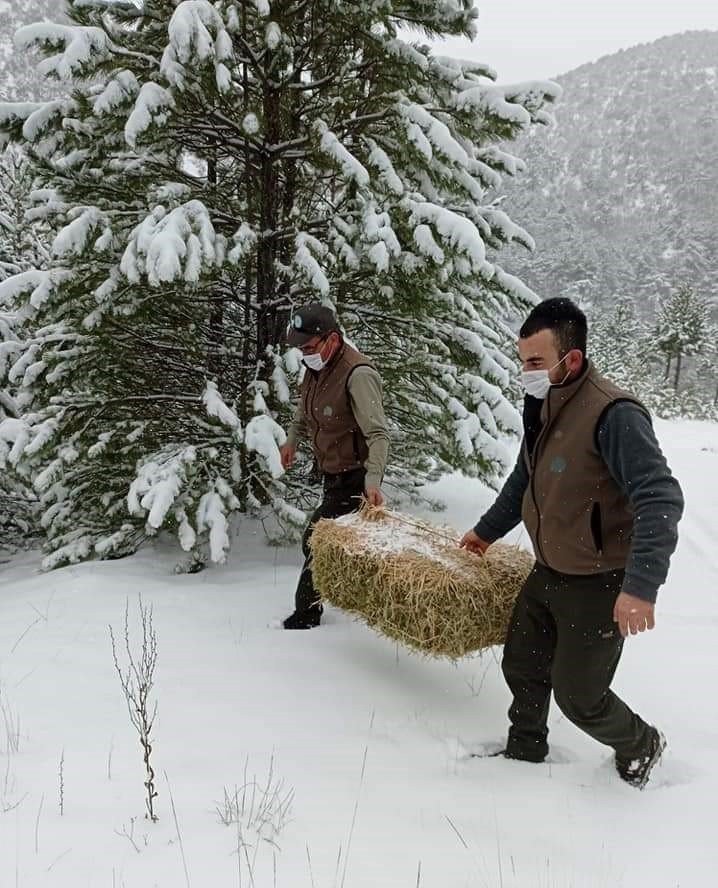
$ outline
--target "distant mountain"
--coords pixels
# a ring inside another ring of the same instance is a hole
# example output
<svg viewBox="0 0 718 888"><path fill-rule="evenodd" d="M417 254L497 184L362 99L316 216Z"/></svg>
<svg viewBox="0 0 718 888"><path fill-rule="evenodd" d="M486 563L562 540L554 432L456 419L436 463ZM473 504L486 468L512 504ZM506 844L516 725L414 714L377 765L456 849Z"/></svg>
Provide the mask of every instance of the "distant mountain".
<svg viewBox="0 0 718 888"><path fill-rule="evenodd" d="M538 244L534 255L512 248L512 261L503 262L543 297L566 295L582 296L599 305L616 293L634 296L640 309L675 286L686 283L718 305L718 30L678 34L619 52L555 78L565 91L555 110L556 128L538 128L510 149L528 163L528 171L506 186L506 204L511 217L529 230Z"/></svg>

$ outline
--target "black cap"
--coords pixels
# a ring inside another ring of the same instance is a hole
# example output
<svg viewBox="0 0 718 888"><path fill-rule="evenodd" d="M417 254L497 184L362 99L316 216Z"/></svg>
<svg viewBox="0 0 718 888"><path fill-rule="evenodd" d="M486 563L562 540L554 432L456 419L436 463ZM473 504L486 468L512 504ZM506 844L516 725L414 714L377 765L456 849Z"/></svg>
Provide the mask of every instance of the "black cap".
<svg viewBox="0 0 718 888"><path fill-rule="evenodd" d="M295 311L288 326L286 340L289 345L300 347L317 335L324 335L339 330L336 317L333 311L328 307L318 303L313 303Z"/></svg>

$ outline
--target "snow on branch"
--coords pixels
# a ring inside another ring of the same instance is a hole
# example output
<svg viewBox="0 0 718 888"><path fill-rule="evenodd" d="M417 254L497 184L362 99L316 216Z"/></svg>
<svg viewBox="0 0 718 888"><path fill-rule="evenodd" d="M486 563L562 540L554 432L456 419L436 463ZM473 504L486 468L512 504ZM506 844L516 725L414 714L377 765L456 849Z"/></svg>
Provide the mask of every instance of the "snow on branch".
<svg viewBox="0 0 718 888"><path fill-rule="evenodd" d="M368 163L378 171L380 181L392 192L397 195L403 194L404 190L404 186L400 177L398 176L390 159L384 150L377 145L372 139L366 139L371 149L368 158Z"/></svg>
<svg viewBox="0 0 718 888"><path fill-rule="evenodd" d="M222 424L231 428L237 441L242 441L242 428L241 423L234 410L227 406L219 392L216 384L212 381L208 381L202 396L202 400L209 416L218 419Z"/></svg>
<svg viewBox="0 0 718 888"><path fill-rule="evenodd" d="M294 260L299 269L309 281L313 289L317 291L323 296L328 296L330 289L329 281L312 251L322 258L326 253L326 247L319 241L307 233L303 232L298 234L295 241L296 249Z"/></svg>
<svg viewBox="0 0 718 888"><path fill-rule="evenodd" d="M40 309L56 291L61 284L73 278L73 274L69 269L56 268L48 270L40 270L32 269L13 276L0 283L0 305L7 300L14 301L23 294L30 291L29 304L35 309Z"/></svg>
<svg viewBox="0 0 718 888"><path fill-rule="evenodd" d="M461 79L468 76L483 77L493 81L497 80L498 75L496 70L488 64L482 62L465 60L452 57L434 55L431 59L432 71L437 73L450 83L456 83Z"/></svg>
<svg viewBox="0 0 718 888"><path fill-rule="evenodd" d="M453 104L458 110L473 111L482 114L489 114L507 122L524 127L531 125L531 114L519 104L514 103L507 100L504 87L496 85L480 85L473 85L460 91L453 99Z"/></svg>
<svg viewBox="0 0 718 888"><path fill-rule="evenodd" d="M81 255L85 248L90 234L100 226L106 227L108 223L105 214L96 207L78 207L72 211L72 215L77 215L66 227L62 228L53 241L52 248L53 254L58 257L63 257L68 254Z"/></svg>
<svg viewBox="0 0 718 888"><path fill-rule="evenodd" d="M423 107L415 103L399 103L397 107L400 114L403 118L420 127L433 147L450 160L463 167L469 167L469 158L464 149L453 136L448 126L436 118Z"/></svg>
<svg viewBox="0 0 718 888"><path fill-rule="evenodd" d="M563 91L559 84L549 80L543 81L530 81L503 87L505 97L508 102L518 103L530 113L532 122L548 125L553 125L555 121L552 115L544 109L547 102L554 102L559 99Z"/></svg>
<svg viewBox="0 0 718 888"><path fill-rule="evenodd" d="M533 123L552 123L554 118L543 108L546 103L555 101L562 93L561 87L552 81L534 81L513 85L496 85L472 84L465 87L453 98L453 105L459 110L473 111L494 116L500 119L523 128Z"/></svg>
<svg viewBox="0 0 718 888"><path fill-rule="evenodd" d="M19 28L15 34L15 44L18 49L23 50L37 46L45 50L60 49L61 51L40 62L37 70L44 75L51 75L62 80L69 80L86 74L100 63L111 58L111 41L102 29L95 27L69 26L46 22L39 22Z"/></svg>
<svg viewBox="0 0 718 888"><path fill-rule="evenodd" d="M482 207L480 213L491 229L492 235L503 243L510 243L515 240L531 250L535 250L535 241L525 229L513 222L505 212L493 207Z"/></svg>
<svg viewBox="0 0 718 888"><path fill-rule="evenodd" d="M206 207L201 201L193 200L168 212L160 205L135 228L120 263L120 270L131 283L138 283L145 274L149 284L155 287L180 279L190 283L198 282L202 270L216 265L223 255L222 250L218 251L219 239L213 227Z"/></svg>
<svg viewBox="0 0 718 888"><path fill-rule="evenodd" d="M198 505L196 516L196 526L199 533L208 532L208 537L211 560L216 563L224 563L230 545L227 516L227 511L239 509L240 504L227 484L220 478L215 478L214 489L203 494Z"/></svg>
<svg viewBox="0 0 718 888"><path fill-rule="evenodd" d="M106 85L102 91L92 99L93 103L93 111L96 116L100 117L111 113L125 102L136 96L140 88L136 77L130 70L120 70Z"/></svg>
<svg viewBox="0 0 718 888"><path fill-rule="evenodd" d="M315 122L315 128L321 135L320 150L334 161L348 180L353 180L360 186L368 186L370 180L368 172L364 166L342 143L339 139L327 126L323 121L319 120Z"/></svg>
<svg viewBox="0 0 718 888"><path fill-rule="evenodd" d="M149 533L154 533L161 527L169 511L174 505L182 490L187 485L189 472L197 457L196 449L192 446L182 447L175 445L170 445L146 458L138 468L137 475L131 484L127 497L128 509L132 515L141 516L147 513L146 525Z"/></svg>
<svg viewBox="0 0 718 888"><path fill-rule="evenodd" d="M249 422L245 432L245 443L248 451L254 451L261 457L273 478L278 478L284 473L278 448L286 442L286 435L282 428L275 422L269 414L255 415Z"/></svg>
<svg viewBox="0 0 718 888"><path fill-rule="evenodd" d="M8 141L8 134L16 132L21 129L28 117L45 106L46 103L24 102L0 102L0 148L4 148Z"/></svg>
<svg viewBox="0 0 718 888"><path fill-rule="evenodd" d="M376 206L372 203L367 206L362 219L362 225L365 237L365 242L368 257L379 273L388 270L390 256L397 257L401 255L401 246L391 224L391 219L388 212L376 212Z"/></svg>
<svg viewBox="0 0 718 888"><path fill-rule="evenodd" d="M218 88L223 92L231 88L231 78L224 62L232 60L234 54L232 40L224 25L221 15L207 0L182 0L178 5L171 17L168 27L169 42L163 54L160 69L170 85L183 89L186 69L194 65L203 65L212 60L215 66Z"/></svg>
<svg viewBox="0 0 718 888"><path fill-rule="evenodd" d="M134 107L127 120L124 132L125 140L129 147L135 149L138 138L154 124L161 126L168 120L171 111L176 105L170 92L151 80L143 85L136 100Z"/></svg>
<svg viewBox="0 0 718 888"><path fill-rule="evenodd" d="M471 267L475 271L484 270L487 264L485 257L485 244L475 224L468 219L452 211L432 203L409 201L411 212L411 221L415 226L425 222L432 225L436 233L448 244L467 258ZM421 234L419 241L426 243L425 235Z"/></svg>

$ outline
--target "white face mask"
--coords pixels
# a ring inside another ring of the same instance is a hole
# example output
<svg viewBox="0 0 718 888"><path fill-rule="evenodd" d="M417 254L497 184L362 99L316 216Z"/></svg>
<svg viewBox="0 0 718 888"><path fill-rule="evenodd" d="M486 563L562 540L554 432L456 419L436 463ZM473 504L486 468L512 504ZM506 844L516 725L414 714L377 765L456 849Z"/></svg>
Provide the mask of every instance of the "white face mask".
<svg viewBox="0 0 718 888"><path fill-rule="evenodd" d="M314 354L303 355L302 358L303 363L310 369L316 371L321 371L326 364L321 355L321 353L312 353Z"/></svg>
<svg viewBox="0 0 718 888"><path fill-rule="evenodd" d="M567 356L565 356L551 368L527 371L522 371L521 376L521 382L527 394L533 397L541 400L545 399L550 389L553 384L550 379L549 373L561 364ZM570 372L569 370L561 383L566 381Z"/></svg>

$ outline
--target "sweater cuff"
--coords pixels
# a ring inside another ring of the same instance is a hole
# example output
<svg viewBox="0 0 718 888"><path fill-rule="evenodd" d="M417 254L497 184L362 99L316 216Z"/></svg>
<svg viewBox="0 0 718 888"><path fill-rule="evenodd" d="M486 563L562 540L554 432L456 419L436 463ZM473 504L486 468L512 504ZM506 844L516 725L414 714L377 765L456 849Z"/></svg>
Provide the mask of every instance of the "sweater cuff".
<svg viewBox="0 0 718 888"><path fill-rule="evenodd" d="M372 487L380 489L382 480L379 476L375 475L367 474L365 477L365 489Z"/></svg>
<svg viewBox="0 0 718 888"><path fill-rule="evenodd" d="M640 579L627 573L624 577L622 588L623 592L651 603L655 603L657 597L658 587L651 583Z"/></svg>
<svg viewBox="0 0 718 888"><path fill-rule="evenodd" d="M496 532L483 518L475 526L473 529L475 534L488 543L493 543L501 537L501 534Z"/></svg>

